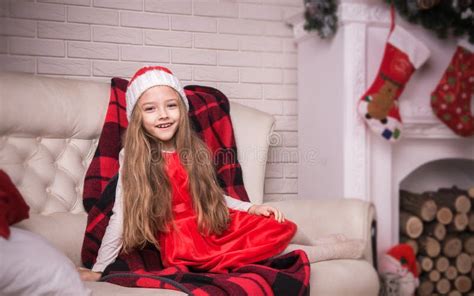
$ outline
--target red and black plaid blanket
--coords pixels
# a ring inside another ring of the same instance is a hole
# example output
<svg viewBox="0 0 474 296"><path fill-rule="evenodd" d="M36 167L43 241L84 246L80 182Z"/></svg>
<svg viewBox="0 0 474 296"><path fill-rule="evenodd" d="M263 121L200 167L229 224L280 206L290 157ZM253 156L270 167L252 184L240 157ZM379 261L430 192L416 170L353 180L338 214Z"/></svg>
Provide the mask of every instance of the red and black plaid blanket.
<svg viewBox="0 0 474 296"><path fill-rule="evenodd" d="M179 290L195 295L309 295L309 264L305 252L295 252L257 264L243 267L226 274L194 273L183 267L176 267L164 269L161 263L159 251L153 246L149 246L142 250L138 250L128 255L120 255L118 259L105 270L103 280L125 286L166 288ZM84 205L88 213L88 221L81 254L84 266L91 268L96 259L98 250L110 218L115 198L115 191L119 166L118 156L122 146L122 136L127 126L125 107L125 93L128 81L114 77L111 84L110 100L105 121L96 152L86 175L84 186ZM237 160L237 153L231 120L229 114L229 102L225 95L213 88L198 86L186 86L185 91L190 105L189 116L194 128L210 148L213 154L219 183L228 195L248 202L248 197L244 187L241 168Z"/></svg>
<svg viewBox="0 0 474 296"><path fill-rule="evenodd" d="M228 196L245 201L250 201L243 183L241 167L237 159L237 149L233 132L233 128L230 116L230 107L228 99L223 93L216 89L210 87L198 86L187 86L184 88L189 104L189 112L188 114L194 130L197 132L210 149L214 157L214 163L216 167L216 174L220 185Z"/></svg>

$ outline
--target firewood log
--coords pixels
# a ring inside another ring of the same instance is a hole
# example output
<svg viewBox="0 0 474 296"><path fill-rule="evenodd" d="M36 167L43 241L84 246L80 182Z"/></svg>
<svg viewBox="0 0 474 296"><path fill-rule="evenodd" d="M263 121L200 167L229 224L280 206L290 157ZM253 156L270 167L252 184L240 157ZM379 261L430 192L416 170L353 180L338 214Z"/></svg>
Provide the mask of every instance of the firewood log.
<svg viewBox="0 0 474 296"><path fill-rule="evenodd" d="M462 296L462 295L459 291L455 290L451 290L448 295L449 296Z"/></svg>
<svg viewBox="0 0 474 296"><path fill-rule="evenodd" d="M441 278L436 284L436 289L439 293L443 294L447 294L451 289L451 284L449 280L445 278Z"/></svg>
<svg viewBox="0 0 474 296"><path fill-rule="evenodd" d="M458 238L453 236L450 236L445 239L442 243L442 250L444 255L449 258L454 258L460 254L462 250L462 243L461 239Z"/></svg>
<svg viewBox="0 0 474 296"><path fill-rule="evenodd" d="M434 265L434 264L433 260L429 257L423 256L419 261L421 262L420 265L422 271L427 272L431 271L433 269Z"/></svg>
<svg viewBox="0 0 474 296"><path fill-rule="evenodd" d="M450 208L453 212L457 212L466 213L470 211L471 205L471 201L467 196L467 192L456 187L450 188L440 188L434 195L434 199L439 207L446 207Z"/></svg>
<svg viewBox="0 0 474 296"><path fill-rule="evenodd" d="M462 292L460 293L465 293L470 291L472 286L472 280L468 277L464 275L460 275L462 276L458 276L454 281L454 285L458 291Z"/></svg>
<svg viewBox="0 0 474 296"><path fill-rule="evenodd" d="M468 228L470 231L474 231L474 212L470 212L468 216L469 216L468 220L469 220L468 224Z"/></svg>
<svg viewBox="0 0 474 296"><path fill-rule="evenodd" d="M435 221L428 223L424 223L424 234L434 237L440 241L441 241L445 238L446 234L446 229L445 225Z"/></svg>
<svg viewBox="0 0 474 296"><path fill-rule="evenodd" d="M458 272L455 266L451 265L447 268L447 269L444 274L446 278L450 280L454 280L458 275Z"/></svg>
<svg viewBox="0 0 474 296"><path fill-rule="evenodd" d="M422 280L417 290L417 295L424 296L429 296L433 295L433 294L435 287L433 282L426 278L427 279Z"/></svg>
<svg viewBox="0 0 474 296"><path fill-rule="evenodd" d="M464 195L459 195L455 200L455 207L458 213L467 213L470 211L472 204L471 206L471 202L470 198L463 194Z"/></svg>
<svg viewBox="0 0 474 296"><path fill-rule="evenodd" d="M468 189L468 195L470 198L474 198L474 186Z"/></svg>
<svg viewBox="0 0 474 296"><path fill-rule="evenodd" d="M469 254L465 253L462 253L458 255L455 260L455 264L457 269L460 274L465 274L469 273L472 269L472 264L471 257Z"/></svg>
<svg viewBox="0 0 474 296"><path fill-rule="evenodd" d="M467 228L468 224L468 215L465 213L456 213L453 220L447 227L447 231L450 232L461 232L465 230Z"/></svg>
<svg viewBox="0 0 474 296"><path fill-rule="evenodd" d="M441 278L441 275L439 271L437 270L432 270L428 273L428 277L430 281L434 283L438 282Z"/></svg>
<svg viewBox="0 0 474 296"><path fill-rule="evenodd" d="M402 211L408 212L420 218L424 221L428 222L434 220L437 210L437 206L432 196L426 193L422 194L418 194L403 190L400 190L400 207Z"/></svg>
<svg viewBox="0 0 474 296"><path fill-rule="evenodd" d="M426 255L432 258L433 258L437 257L440 253L441 249L440 243L435 239L431 237L427 236L423 236L419 238L419 253L422 254Z"/></svg>
<svg viewBox="0 0 474 296"><path fill-rule="evenodd" d="M440 272L445 272L448 268L450 263L448 259L449 258L447 258L443 256L440 256L435 259L435 268Z"/></svg>
<svg viewBox="0 0 474 296"><path fill-rule="evenodd" d="M401 232L409 237L414 239L419 237L423 231L423 224L420 218L417 217L407 212L400 212L400 228Z"/></svg>
<svg viewBox="0 0 474 296"><path fill-rule="evenodd" d="M452 222L453 217L453 213L452 210L445 206L438 209L436 216L437 221L445 225L447 225Z"/></svg>
<svg viewBox="0 0 474 296"><path fill-rule="evenodd" d="M471 255L474 255L474 236L471 234L463 234L460 236L463 242L463 250L467 253Z"/></svg>

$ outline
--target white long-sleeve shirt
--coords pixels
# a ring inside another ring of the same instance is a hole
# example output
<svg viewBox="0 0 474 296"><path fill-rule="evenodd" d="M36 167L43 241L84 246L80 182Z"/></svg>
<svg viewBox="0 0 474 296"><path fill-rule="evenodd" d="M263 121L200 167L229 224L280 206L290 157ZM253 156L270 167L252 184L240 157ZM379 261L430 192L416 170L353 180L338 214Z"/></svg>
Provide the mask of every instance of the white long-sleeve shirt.
<svg viewBox="0 0 474 296"><path fill-rule="evenodd" d="M112 211L113 212L110 219L100 246L96 262L92 268L92 271L97 272L103 272L106 267L116 259L122 247L123 241L123 198L122 191L121 172L123 157L123 148L119 156L120 169L119 178L117 183L115 201ZM224 195L225 200L228 207L235 210L247 211L253 204L235 199L228 196Z"/></svg>

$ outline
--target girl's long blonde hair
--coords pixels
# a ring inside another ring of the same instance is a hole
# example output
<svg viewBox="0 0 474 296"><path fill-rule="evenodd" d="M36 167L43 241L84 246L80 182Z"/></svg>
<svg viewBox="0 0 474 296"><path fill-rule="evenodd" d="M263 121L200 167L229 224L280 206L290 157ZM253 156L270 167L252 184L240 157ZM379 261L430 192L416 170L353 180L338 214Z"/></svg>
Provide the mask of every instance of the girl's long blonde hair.
<svg viewBox="0 0 474 296"><path fill-rule="evenodd" d="M157 238L158 232L168 232L172 226L172 193L171 184L165 169L165 164L161 153L162 149L162 143L146 131L142 125L142 115L139 108L134 108L125 136L124 143L125 152L122 173L124 213L123 251L128 252L135 248L143 248L147 243L151 243L160 248ZM223 192L217 183L215 172L210 151L204 143L191 128L189 119L183 102L179 98L178 103L180 114L179 125L174 137L176 150L188 175L188 187L197 216L197 223L202 234L220 234L228 227L229 214L223 196Z"/></svg>

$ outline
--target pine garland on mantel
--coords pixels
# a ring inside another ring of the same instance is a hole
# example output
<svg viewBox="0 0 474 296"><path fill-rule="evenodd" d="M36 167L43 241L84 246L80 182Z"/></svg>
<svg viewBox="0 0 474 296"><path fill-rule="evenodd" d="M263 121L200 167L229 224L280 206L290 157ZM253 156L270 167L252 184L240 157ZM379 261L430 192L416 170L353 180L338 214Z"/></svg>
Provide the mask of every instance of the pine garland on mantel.
<svg viewBox="0 0 474 296"><path fill-rule="evenodd" d="M386 0L389 4L393 2L395 7L399 14L406 18L410 22L422 25L425 28L434 31L439 38L444 39L452 35L458 37L467 35L470 43L474 44L474 0Z"/></svg>
<svg viewBox="0 0 474 296"><path fill-rule="evenodd" d="M440 39L444 39L452 35L456 37L467 36L470 43L474 44L474 0L384 0L389 4L393 3L398 13L410 22L420 25L427 29L434 31ZM338 0L304 0L305 10L305 30L309 31L316 30L321 38L327 38L331 37L336 33L338 25L337 11L338 5Z"/></svg>
<svg viewBox="0 0 474 296"><path fill-rule="evenodd" d="M325 38L332 37L336 33L338 20L336 15L337 9L337 0L304 0L305 10L305 16L306 22L304 28L308 31L316 30L321 38Z"/></svg>

